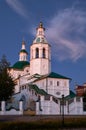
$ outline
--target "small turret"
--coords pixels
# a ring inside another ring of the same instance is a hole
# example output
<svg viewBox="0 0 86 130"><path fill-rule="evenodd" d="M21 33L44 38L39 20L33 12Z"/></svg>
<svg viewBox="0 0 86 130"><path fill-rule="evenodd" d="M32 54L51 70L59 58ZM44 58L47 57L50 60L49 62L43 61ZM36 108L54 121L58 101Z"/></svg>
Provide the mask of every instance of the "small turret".
<svg viewBox="0 0 86 130"><path fill-rule="evenodd" d="M28 54L25 47L25 41L23 39L22 43L22 47L19 53L19 61L27 61L27 56Z"/></svg>

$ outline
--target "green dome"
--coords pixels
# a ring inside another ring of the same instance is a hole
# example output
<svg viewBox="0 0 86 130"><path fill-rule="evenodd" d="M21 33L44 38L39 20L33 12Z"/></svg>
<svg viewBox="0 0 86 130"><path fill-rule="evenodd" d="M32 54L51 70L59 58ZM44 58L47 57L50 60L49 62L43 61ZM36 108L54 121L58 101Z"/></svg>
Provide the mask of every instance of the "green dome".
<svg viewBox="0 0 86 130"><path fill-rule="evenodd" d="M21 53L22 52L28 54L28 52L24 49L23 49L19 52Z"/></svg>
<svg viewBox="0 0 86 130"><path fill-rule="evenodd" d="M22 69L26 66L30 65L28 61L19 61L15 63L12 67L12 68L17 69Z"/></svg>

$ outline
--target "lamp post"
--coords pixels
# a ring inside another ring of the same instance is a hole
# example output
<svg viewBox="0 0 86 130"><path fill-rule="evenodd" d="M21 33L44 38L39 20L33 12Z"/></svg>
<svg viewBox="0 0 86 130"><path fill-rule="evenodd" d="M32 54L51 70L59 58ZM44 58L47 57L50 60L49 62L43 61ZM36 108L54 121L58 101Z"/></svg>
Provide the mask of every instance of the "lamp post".
<svg viewBox="0 0 86 130"><path fill-rule="evenodd" d="M64 93L62 96L62 127L64 127Z"/></svg>

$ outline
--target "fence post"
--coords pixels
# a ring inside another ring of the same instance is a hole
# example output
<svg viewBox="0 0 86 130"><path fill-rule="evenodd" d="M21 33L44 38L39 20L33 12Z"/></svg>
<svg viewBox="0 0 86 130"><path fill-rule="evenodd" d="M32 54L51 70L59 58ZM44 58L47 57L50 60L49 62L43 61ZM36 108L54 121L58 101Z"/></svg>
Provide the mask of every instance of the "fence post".
<svg viewBox="0 0 86 130"><path fill-rule="evenodd" d="M2 101L1 103L1 107L2 115L6 114L5 113L5 101Z"/></svg>
<svg viewBox="0 0 86 130"><path fill-rule="evenodd" d="M64 95L62 95L62 127L64 127Z"/></svg>
<svg viewBox="0 0 86 130"><path fill-rule="evenodd" d="M23 114L23 101L21 99L19 102L19 106L20 114Z"/></svg>

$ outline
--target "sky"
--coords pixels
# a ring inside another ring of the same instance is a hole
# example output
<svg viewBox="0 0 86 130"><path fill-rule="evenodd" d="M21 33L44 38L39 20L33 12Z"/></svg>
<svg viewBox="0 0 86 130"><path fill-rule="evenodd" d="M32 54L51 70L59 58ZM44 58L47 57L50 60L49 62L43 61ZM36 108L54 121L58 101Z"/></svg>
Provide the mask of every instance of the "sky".
<svg viewBox="0 0 86 130"><path fill-rule="evenodd" d="M39 24L40 21L42 21L45 28L46 28L45 33L46 38L49 43L51 46L52 58L51 63L52 61L52 71L60 74L70 78L72 79L70 85L70 89L75 90L75 85L77 84L81 85L86 82L86 0L0 0L0 57L1 59L2 55L6 55L7 60L11 63L11 66L20 59L18 54L21 48L21 44L23 39L25 40L26 44L26 49L29 53L28 60L29 62L30 50L30 46L32 43L35 37L36 33L36 29Z"/></svg>

